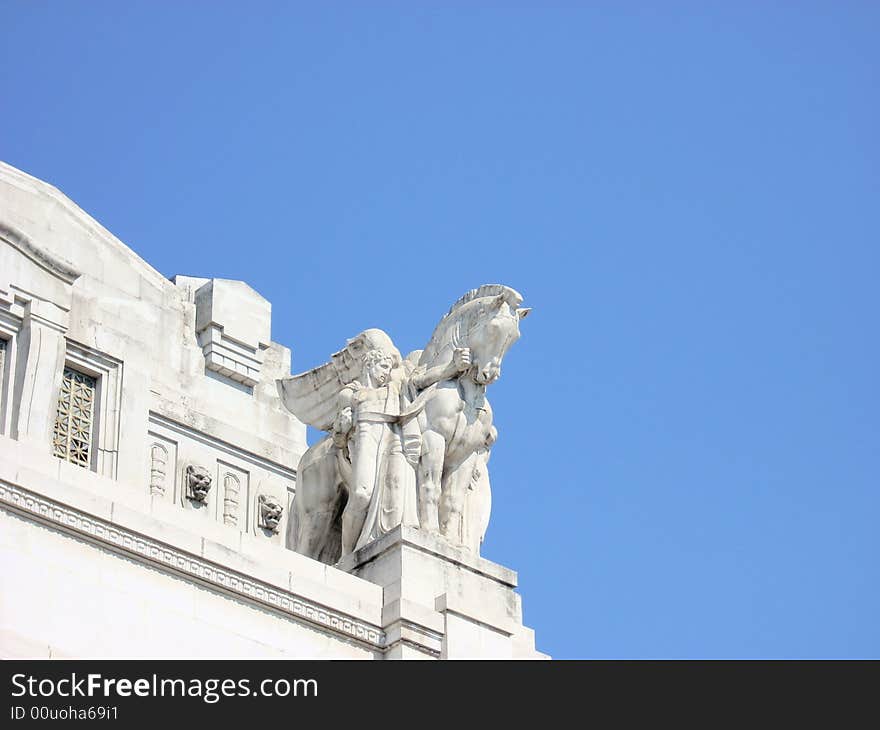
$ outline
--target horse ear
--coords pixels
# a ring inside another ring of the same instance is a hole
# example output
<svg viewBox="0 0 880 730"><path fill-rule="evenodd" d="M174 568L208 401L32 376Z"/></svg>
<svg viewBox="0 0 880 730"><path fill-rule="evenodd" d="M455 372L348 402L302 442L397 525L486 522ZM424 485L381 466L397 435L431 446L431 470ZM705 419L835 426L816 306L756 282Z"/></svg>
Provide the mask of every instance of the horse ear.
<svg viewBox="0 0 880 730"><path fill-rule="evenodd" d="M517 314L520 320L521 320L528 316L532 309L533 308L523 308L517 309Z"/></svg>

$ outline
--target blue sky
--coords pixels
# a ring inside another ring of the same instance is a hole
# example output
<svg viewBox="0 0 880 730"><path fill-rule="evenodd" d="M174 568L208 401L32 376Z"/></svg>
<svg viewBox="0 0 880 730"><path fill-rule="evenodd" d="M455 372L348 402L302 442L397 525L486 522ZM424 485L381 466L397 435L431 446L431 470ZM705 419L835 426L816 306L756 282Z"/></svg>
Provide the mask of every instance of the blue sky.
<svg viewBox="0 0 880 730"><path fill-rule="evenodd" d="M880 6L869 2L317 3L6 2L0 7L0 159L56 185L161 272L244 279L273 302L273 339L292 348L295 372L311 368L366 326L384 327L404 352L424 346L437 320L458 296L480 283L509 283L534 309L490 394L500 435L490 463L495 504L483 555L519 571L526 623L536 629L539 648L557 657L880 657L880 416L877 276L880 271Z"/></svg>

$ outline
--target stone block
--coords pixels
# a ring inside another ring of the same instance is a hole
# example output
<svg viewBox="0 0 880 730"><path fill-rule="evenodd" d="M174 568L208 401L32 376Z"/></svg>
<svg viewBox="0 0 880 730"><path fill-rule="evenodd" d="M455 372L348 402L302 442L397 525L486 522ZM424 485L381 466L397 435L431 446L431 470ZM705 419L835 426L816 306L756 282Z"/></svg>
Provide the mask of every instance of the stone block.
<svg viewBox="0 0 880 730"><path fill-rule="evenodd" d="M243 282L212 278L195 292L196 317L195 322L196 337L204 355L207 368L249 386L259 383L264 351L270 342L271 304Z"/></svg>

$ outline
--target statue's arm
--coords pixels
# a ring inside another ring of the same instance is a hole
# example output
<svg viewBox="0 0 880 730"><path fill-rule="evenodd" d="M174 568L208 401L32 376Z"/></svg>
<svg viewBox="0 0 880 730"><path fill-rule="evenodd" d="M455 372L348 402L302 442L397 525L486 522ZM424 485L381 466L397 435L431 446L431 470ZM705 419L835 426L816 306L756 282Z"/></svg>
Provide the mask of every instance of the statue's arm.
<svg viewBox="0 0 880 730"><path fill-rule="evenodd" d="M448 363L423 370L418 369L413 373L411 381L417 390L422 390L440 381L453 378L468 370L471 365L471 356L469 348L456 348L453 353L453 357Z"/></svg>
<svg viewBox="0 0 880 730"><path fill-rule="evenodd" d="M353 409L354 395L357 388L356 384L351 384L341 390L338 396L337 403L337 415L333 424L333 438L337 446L341 446L345 441L353 426Z"/></svg>

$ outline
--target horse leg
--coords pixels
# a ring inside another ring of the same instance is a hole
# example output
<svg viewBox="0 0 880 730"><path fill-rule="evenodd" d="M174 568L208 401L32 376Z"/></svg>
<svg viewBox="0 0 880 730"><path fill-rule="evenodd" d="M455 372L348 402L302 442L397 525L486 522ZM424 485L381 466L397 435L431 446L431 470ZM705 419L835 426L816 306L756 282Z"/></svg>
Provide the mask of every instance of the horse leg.
<svg viewBox="0 0 880 730"><path fill-rule="evenodd" d="M294 551L314 559L319 559L332 528L333 521L338 515L338 509L343 493L339 480L335 460L335 454L332 449L326 448L323 453L308 455L318 457L313 460L304 458L301 463L298 488L293 503L295 530Z"/></svg>
<svg viewBox="0 0 880 730"><path fill-rule="evenodd" d="M471 483L476 459L474 454L470 454L467 458L453 469L448 471L446 477L442 493L439 512L441 534L451 543L457 545L463 545L465 541L463 533L463 514L468 489Z"/></svg>
<svg viewBox="0 0 880 730"><path fill-rule="evenodd" d="M338 517L338 496L331 503L320 509L314 509L305 514L298 509L296 514L296 518L300 525L298 530L295 551L313 559L320 560L326 546L327 540L333 530L333 520Z"/></svg>
<svg viewBox="0 0 880 730"><path fill-rule="evenodd" d="M445 439L438 433L434 431L426 431L422 437L422 448L418 471L418 496L419 518L421 528L436 534L440 533L439 508L442 485L442 476L446 446Z"/></svg>
<svg viewBox="0 0 880 730"><path fill-rule="evenodd" d="M466 529L464 537L465 544L474 554L479 554L479 550L488 526L491 507L491 491L487 465L489 450L480 450L476 455L473 472L473 482L467 493L465 504Z"/></svg>

